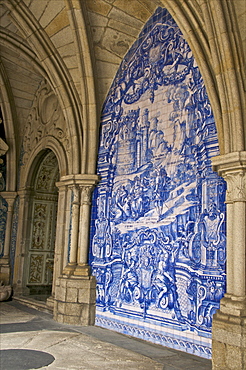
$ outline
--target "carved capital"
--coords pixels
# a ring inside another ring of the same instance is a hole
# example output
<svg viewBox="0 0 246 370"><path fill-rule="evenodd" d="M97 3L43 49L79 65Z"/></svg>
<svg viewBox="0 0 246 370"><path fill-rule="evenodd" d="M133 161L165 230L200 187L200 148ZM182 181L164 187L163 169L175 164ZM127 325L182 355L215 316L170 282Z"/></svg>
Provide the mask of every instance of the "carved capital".
<svg viewBox="0 0 246 370"><path fill-rule="evenodd" d="M8 206L11 210L14 204L15 198L16 200L17 193L15 192L1 192L0 195L5 199L8 204Z"/></svg>
<svg viewBox="0 0 246 370"><path fill-rule="evenodd" d="M241 201L246 202L246 171L242 169L242 171L235 172L231 172L224 174L224 179L226 180L227 184L226 201L229 202Z"/></svg>
<svg viewBox="0 0 246 370"><path fill-rule="evenodd" d="M94 188L94 186L92 185L84 185L82 186L81 187L81 205L91 205L91 198L92 192Z"/></svg>
<svg viewBox="0 0 246 370"><path fill-rule="evenodd" d="M73 185L68 187L72 190L73 198L72 204L75 205L79 205L80 201L80 187L77 185Z"/></svg>
<svg viewBox="0 0 246 370"><path fill-rule="evenodd" d="M225 155L212 158L213 170L217 171L219 175L223 177L226 180L227 184L226 202L230 203L239 201L246 202L246 152L235 152L233 153L229 153Z"/></svg>

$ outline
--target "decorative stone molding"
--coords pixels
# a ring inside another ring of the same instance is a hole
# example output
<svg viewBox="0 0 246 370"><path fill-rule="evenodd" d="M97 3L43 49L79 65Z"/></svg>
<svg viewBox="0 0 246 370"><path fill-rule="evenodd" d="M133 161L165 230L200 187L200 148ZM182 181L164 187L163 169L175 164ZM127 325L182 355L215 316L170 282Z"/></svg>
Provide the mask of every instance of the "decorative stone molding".
<svg viewBox="0 0 246 370"><path fill-rule="evenodd" d="M49 85L45 80L43 82L38 90L28 117L24 132L23 147L24 151L23 160L23 164L26 164L29 157L32 151L42 138L49 136L56 138L63 146L66 152L70 152L70 144L67 126L58 99Z"/></svg>

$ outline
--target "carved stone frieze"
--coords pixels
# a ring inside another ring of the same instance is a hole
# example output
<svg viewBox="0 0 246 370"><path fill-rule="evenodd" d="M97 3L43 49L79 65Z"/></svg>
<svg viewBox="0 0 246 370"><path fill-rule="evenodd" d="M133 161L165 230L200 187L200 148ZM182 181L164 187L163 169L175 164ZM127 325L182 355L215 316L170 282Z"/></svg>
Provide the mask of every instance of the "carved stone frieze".
<svg viewBox="0 0 246 370"><path fill-rule="evenodd" d="M62 112L58 99L49 85L44 81L37 92L25 126L23 138L23 147L24 151L23 160L23 164L26 163L32 151L42 138L49 136L56 138L62 145L67 152L70 150L70 142L69 142L65 119Z"/></svg>

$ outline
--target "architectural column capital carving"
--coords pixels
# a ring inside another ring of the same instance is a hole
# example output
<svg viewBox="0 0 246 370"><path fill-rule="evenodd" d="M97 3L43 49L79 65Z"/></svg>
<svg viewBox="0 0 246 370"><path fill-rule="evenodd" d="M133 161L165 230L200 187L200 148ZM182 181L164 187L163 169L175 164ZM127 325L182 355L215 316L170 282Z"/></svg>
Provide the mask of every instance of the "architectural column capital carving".
<svg viewBox="0 0 246 370"><path fill-rule="evenodd" d="M73 197L72 205L78 205L79 207L80 201L80 189L79 185L75 184L71 185L69 185L69 187L72 191Z"/></svg>
<svg viewBox="0 0 246 370"><path fill-rule="evenodd" d="M81 193L81 205L91 205L91 197L93 189L94 189L94 185L82 185L81 187L80 185Z"/></svg>
<svg viewBox="0 0 246 370"><path fill-rule="evenodd" d="M227 184L227 190L226 201L227 203L238 202L246 202L246 152L245 151L241 152L236 152L230 153L212 158L213 170L215 171L226 180Z"/></svg>
<svg viewBox="0 0 246 370"><path fill-rule="evenodd" d="M8 204L9 207L12 207L16 198L17 194L17 192L13 192L15 191L11 192L0 192L0 195L5 199Z"/></svg>

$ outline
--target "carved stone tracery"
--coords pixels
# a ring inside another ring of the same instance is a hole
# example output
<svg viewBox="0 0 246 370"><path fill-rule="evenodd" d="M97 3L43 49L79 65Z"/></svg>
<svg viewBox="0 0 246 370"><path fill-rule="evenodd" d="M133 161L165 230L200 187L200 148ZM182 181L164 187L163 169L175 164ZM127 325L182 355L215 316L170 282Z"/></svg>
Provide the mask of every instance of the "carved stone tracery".
<svg viewBox="0 0 246 370"><path fill-rule="evenodd" d="M67 127L58 99L48 84L44 81L37 92L31 109L27 121L24 131L23 147L24 151L23 160L23 164L26 163L32 151L42 138L49 136L56 138L68 153L70 150L70 145Z"/></svg>

